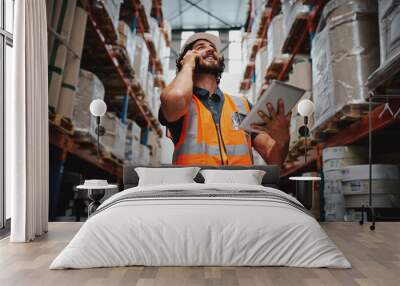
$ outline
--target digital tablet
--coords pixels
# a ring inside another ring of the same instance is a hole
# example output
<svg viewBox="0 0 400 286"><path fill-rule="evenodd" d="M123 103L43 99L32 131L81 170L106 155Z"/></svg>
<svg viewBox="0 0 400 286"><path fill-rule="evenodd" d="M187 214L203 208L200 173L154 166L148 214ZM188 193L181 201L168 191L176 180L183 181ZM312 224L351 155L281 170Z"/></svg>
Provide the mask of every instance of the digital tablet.
<svg viewBox="0 0 400 286"><path fill-rule="evenodd" d="M268 116L270 116L269 112L267 108L267 103L271 103L274 109L277 111L278 104L278 100L282 99L284 103L285 115L287 115L297 103L305 93L305 90L287 84L280 81L273 80L267 89L262 95L253 107L251 111L243 120L239 126L239 128L254 132L260 132L251 128L251 124L261 124L264 122L257 113L258 111L262 111Z"/></svg>

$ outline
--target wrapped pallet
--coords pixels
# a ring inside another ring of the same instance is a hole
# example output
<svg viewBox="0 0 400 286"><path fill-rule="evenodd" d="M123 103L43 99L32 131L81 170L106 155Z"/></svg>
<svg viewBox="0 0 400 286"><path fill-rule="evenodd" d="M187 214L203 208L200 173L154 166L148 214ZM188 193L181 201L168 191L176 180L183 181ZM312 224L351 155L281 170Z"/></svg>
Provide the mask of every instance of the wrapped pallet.
<svg viewBox="0 0 400 286"><path fill-rule="evenodd" d="M48 44L49 56L48 78L49 92L49 106L55 113L58 104L63 76L67 55L67 47L64 45L69 42L76 6L76 0L56 0L53 4L51 22L49 23L50 31Z"/></svg>
<svg viewBox="0 0 400 286"><path fill-rule="evenodd" d="M140 2L143 6L145 13L148 19L149 19L151 15L152 5L152 0L140 0Z"/></svg>
<svg viewBox="0 0 400 286"><path fill-rule="evenodd" d="M159 43L160 49L160 58L162 65L164 68L164 70L168 70L169 69L170 57L170 47L168 47L166 42L165 41L164 37L160 37L160 45Z"/></svg>
<svg viewBox="0 0 400 286"><path fill-rule="evenodd" d="M110 19L113 24L115 31L117 30L119 21L120 9L121 3L124 1L120 0L101 0L108 15Z"/></svg>
<svg viewBox="0 0 400 286"><path fill-rule="evenodd" d="M148 98L149 106L150 104L150 109L153 115L153 116L157 117L158 115L158 111L160 107L161 103L160 96L160 88L156 87L157 88L154 88L152 92L152 96Z"/></svg>
<svg viewBox="0 0 400 286"><path fill-rule="evenodd" d="M136 164L145 165L150 165L150 152L151 154L150 148L146 145L138 143L135 147L137 148L137 151L135 151L135 158Z"/></svg>
<svg viewBox="0 0 400 286"><path fill-rule="evenodd" d="M135 56L133 67L135 74L136 77L143 87L147 86L146 85L148 68L149 64L149 52L147 48L147 46L143 38L139 36L135 36L135 41L136 45Z"/></svg>
<svg viewBox="0 0 400 286"><path fill-rule="evenodd" d="M288 59L288 55L281 52L284 41L285 40L284 35L282 32L283 22L283 17L281 14L274 17L269 27L267 36L268 38L267 46L268 50L268 60L269 68L273 68L277 64L282 63Z"/></svg>
<svg viewBox="0 0 400 286"><path fill-rule="evenodd" d="M76 7L70 39L68 43L70 50L68 53L64 72L62 86L57 108L57 113L66 118L71 119L73 116L74 100L78 83L79 77L80 66L87 20L87 13L82 7Z"/></svg>
<svg viewBox="0 0 400 286"><path fill-rule="evenodd" d="M132 67L134 64L136 48L136 44L135 39L136 41L135 33L132 32L130 26L123 21L120 21L118 27L118 45L124 48L126 51L129 61Z"/></svg>
<svg viewBox="0 0 400 286"><path fill-rule="evenodd" d="M125 158L124 162L128 164L135 164L137 163L137 159L139 156L139 147L138 147L140 143L141 129L139 125L134 121L129 119L127 119L127 133L126 137L125 154Z"/></svg>
<svg viewBox="0 0 400 286"><path fill-rule="evenodd" d="M159 24L157 20L155 18L151 17L149 19L150 33L152 40L155 46L156 51L159 52L160 50L160 38L162 35L160 32Z"/></svg>
<svg viewBox="0 0 400 286"><path fill-rule="evenodd" d="M265 81L266 69L268 65L268 55L267 57L268 52L267 47L262 47L264 48L259 49L256 56L255 65L255 71L256 81L255 86L256 84L255 90L256 88L256 94L260 94L263 87Z"/></svg>
<svg viewBox="0 0 400 286"><path fill-rule="evenodd" d="M400 180L400 175L399 166L395 165L375 164L372 167L372 183L371 187L372 193L372 206L379 208L383 208L400 207L400 192L399 188ZM343 185L343 191L345 198L345 204L346 208L360 208L362 205L367 206L369 205L369 165L352 165L344 168L342 181Z"/></svg>
<svg viewBox="0 0 400 286"><path fill-rule="evenodd" d="M145 97L147 98L151 98L153 96L154 84L154 77L153 73L149 72L147 72L146 83L147 84L143 87L145 91Z"/></svg>
<svg viewBox="0 0 400 286"><path fill-rule="evenodd" d="M340 146L325 148L322 155L323 162L324 182L324 188L323 192L324 196L324 201L325 219L328 221L343 221L345 216L345 200L342 181L344 175L343 168L356 164L361 164L367 161L366 157L367 153L365 148L357 146Z"/></svg>
<svg viewBox="0 0 400 286"><path fill-rule="evenodd" d="M96 126L96 122L95 117L91 115L90 110L90 103L95 99L104 99L105 92L104 87L102 83L99 79L94 73L81 69L79 75L79 82L76 95L73 102L74 106L73 111L72 122L74 126L75 133L83 135L89 135L96 139L96 135L94 131Z"/></svg>
<svg viewBox="0 0 400 286"><path fill-rule="evenodd" d="M307 91L311 91L312 89L312 68L311 59L307 56L296 56L294 60L293 59L292 69L289 74L289 84L305 90Z"/></svg>
<svg viewBox="0 0 400 286"><path fill-rule="evenodd" d="M310 10L309 6L303 4L302 1L296 0L281 0L281 4L283 16L283 31L282 35L284 40L291 34L293 33L292 29L294 26L296 19L301 18L305 18L307 17Z"/></svg>
<svg viewBox="0 0 400 286"><path fill-rule="evenodd" d="M396 0L387 0L383 1L378 1L379 7L379 21L380 37L381 65L384 65L387 61L395 56L400 54L400 29L399 31L400 23L400 1Z"/></svg>
<svg viewBox="0 0 400 286"><path fill-rule="evenodd" d="M318 129L339 112L347 112L346 107L356 104L364 103L370 94L365 84L370 73L376 69L379 63L379 50L377 46L378 38L378 31L376 23L376 1L356 0L349 1L335 0L327 3L324 9L318 32L314 37L311 54L313 61L312 65L313 79L313 91L315 107L315 129Z"/></svg>
<svg viewBox="0 0 400 286"><path fill-rule="evenodd" d="M241 48L242 52L242 61L245 67L245 65L247 65L250 58L251 50L255 42L254 39L251 38L249 33L243 33L242 38Z"/></svg>
<svg viewBox="0 0 400 286"><path fill-rule="evenodd" d="M130 119L126 119L126 127L127 125L126 132L125 148L124 161L124 165L128 165L131 164L132 160L132 143L133 139L132 126L132 122L134 122Z"/></svg>
<svg viewBox="0 0 400 286"><path fill-rule="evenodd" d="M133 165L141 164L141 153L142 151L140 141L138 140L133 139L132 142L132 150L131 148L132 154L132 159L131 161Z"/></svg>
<svg viewBox="0 0 400 286"><path fill-rule="evenodd" d="M121 121L115 114L108 112L101 118L101 123L104 127L106 131L104 135L100 137L100 142L102 146L106 151L111 153L120 160L124 160L125 156L126 137L127 129L126 124Z"/></svg>
<svg viewBox="0 0 400 286"><path fill-rule="evenodd" d="M160 143L160 139L157 133L153 131L150 131L148 137L149 135L149 139L148 139L151 151L150 164L150 165L155 166L159 166L161 161L161 154L160 149L161 145Z"/></svg>

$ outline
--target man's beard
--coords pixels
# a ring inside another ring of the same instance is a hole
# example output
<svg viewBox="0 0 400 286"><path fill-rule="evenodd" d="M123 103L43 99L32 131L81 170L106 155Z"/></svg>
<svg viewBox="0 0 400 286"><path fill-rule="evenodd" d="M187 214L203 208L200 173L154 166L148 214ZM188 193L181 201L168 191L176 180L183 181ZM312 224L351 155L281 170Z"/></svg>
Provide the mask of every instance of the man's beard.
<svg viewBox="0 0 400 286"><path fill-rule="evenodd" d="M211 74L217 77L218 76L224 71L223 58L218 58L217 63L215 64L205 64L200 61L201 60L196 60L196 66L194 72L196 73Z"/></svg>

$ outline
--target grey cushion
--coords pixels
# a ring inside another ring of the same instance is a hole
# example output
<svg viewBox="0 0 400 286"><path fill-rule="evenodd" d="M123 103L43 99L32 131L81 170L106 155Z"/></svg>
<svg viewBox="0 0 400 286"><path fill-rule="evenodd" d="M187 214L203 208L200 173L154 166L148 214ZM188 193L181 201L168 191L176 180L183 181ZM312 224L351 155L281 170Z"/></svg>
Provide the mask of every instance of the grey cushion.
<svg viewBox="0 0 400 286"><path fill-rule="evenodd" d="M251 169L262 170L267 171L262 180L262 185L269 187L278 188L279 184L280 170L279 166L273 165L256 165L251 167L243 166L221 166L217 167L213 166L198 166L202 169L211 169L232 170ZM133 166L125 166L123 172L123 179L124 189L126 189L137 186L139 179L138 175L134 169L137 167L144 167L153 168L150 166L137 165ZM200 173L195 177L195 181L199 183L204 183L204 178ZM163 166L153 167L156 168L180 168L184 166L164 165Z"/></svg>

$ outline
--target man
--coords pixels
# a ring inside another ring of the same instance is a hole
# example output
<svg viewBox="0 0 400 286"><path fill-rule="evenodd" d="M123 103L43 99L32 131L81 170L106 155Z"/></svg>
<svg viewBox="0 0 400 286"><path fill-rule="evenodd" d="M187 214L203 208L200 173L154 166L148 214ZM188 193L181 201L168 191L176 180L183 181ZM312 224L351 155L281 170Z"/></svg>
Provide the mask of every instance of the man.
<svg viewBox="0 0 400 286"><path fill-rule="evenodd" d="M223 56L219 53L221 44L219 38L211 34L205 33L195 33L183 45L180 56L177 61L177 74L173 81L164 89L161 95L161 105L159 113L159 119L161 124L166 126L170 132L174 145L173 165L242 165L247 166L253 164L252 147L257 151L268 164L282 165L288 151L290 115L285 116L283 102L278 102L278 110L274 110L271 104L267 104L271 117L261 112L259 116L263 119L264 124L252 126L259 132L250 134L238 128L239 123L251 109L249 102L243 97L236 97L225 94L219 89L218 85L225 66Z"/></svg>

